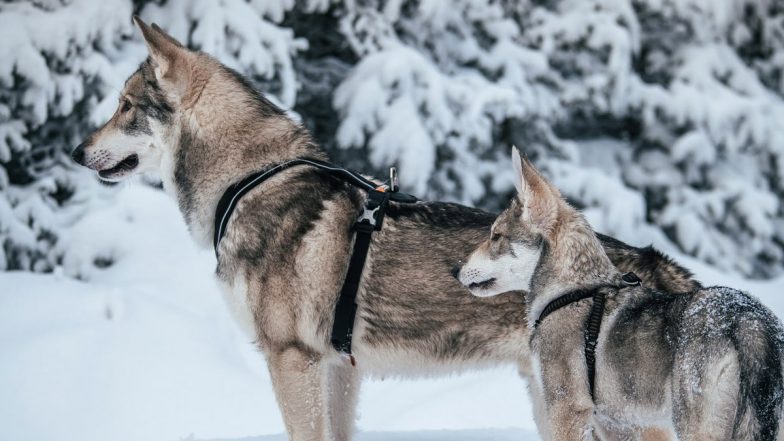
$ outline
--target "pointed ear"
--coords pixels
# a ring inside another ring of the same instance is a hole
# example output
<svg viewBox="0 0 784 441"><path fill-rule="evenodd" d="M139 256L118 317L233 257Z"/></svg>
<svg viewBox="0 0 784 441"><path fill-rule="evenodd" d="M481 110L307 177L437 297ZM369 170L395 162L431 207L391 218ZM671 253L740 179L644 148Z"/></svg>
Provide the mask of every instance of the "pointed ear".
<svg viewBox="0 0 784 441"><path fill-rule="evenodd" d="M560 192L544 178L527 158L522 158L515 152L513 159L519 182L518 197L523 207L522 214L523 220L536 228L546 236L552 233L557 223L560 205L562 201Z"/></svg>
<svg viewBox="0 0 784 441"><path fill-rule="evenodd" d="M521 157L518 149L513 144L512 151L512 157L513 167L515 171L515 177L514 184L519 194L523 192L523 174Z"/></svg>
<svg viewBox="0 0 784 441"><path fill-rule="evenodd" d="M156 75L159 79L165 77L168 72L170 72L177 58L183 55L184 47L175 39L163 31L160 27L155 24L151 26L147 25L139 16L134 16L133 21L140 30L145 41L152 60L156 67Z"/></svg>
<svg viewBox="0 0 784 441"><path fill-rule="evenodd" d="M179 48L184 48L184 47L180 42L170 35L159 26L155 23L152 23L151 28L171 43L178 47Z"/></svg>

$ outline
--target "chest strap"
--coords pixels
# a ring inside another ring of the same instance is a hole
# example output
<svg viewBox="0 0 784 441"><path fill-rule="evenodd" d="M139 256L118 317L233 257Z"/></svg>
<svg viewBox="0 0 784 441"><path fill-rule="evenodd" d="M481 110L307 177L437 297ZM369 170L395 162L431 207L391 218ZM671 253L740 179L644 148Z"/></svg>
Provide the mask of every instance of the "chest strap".
<svg viewBox="0 0 784 441"><path fill-rule="evenodd" d="M232 214L242 196L278 173L297 165L308 165L319 169L355 187L368 192L368 196L364 209L353 226L356 236L345 279L336 306L330 344L338 351L351 356L352 336L357 307L356 299L373 232L381 229L389 200L401 203L417 203L417 198L409 194L397 192L396 175L393 169L390 179L390 186L379 185L355 172L324 161L310 158L296 158L253 173L228 188L220 200L216 209L214 232L214 247L217 258L220 243ZM355 364L354 358L350 357L352 364Z"/></svg>
<svg viewBox="0 0 784 441"><path fill-rule="evenodd" d="M357 307L356 298L360 283L373 232L381 229L383 221L389 200L389 193L376 190L368 192L368 198L363 212L353 226L356 233L355 241L347 272L336 307L331 337L331 344L338 351L351 355L351 347L353 331ZM356 363L351 357L352 365Z"/></svg>
<svg viewBox="0 0 784 441"><path fill-rule="evenodd" d="M590 297L594 300L585 326L584 335L584 353L591 397L594 399L596 355L596 349L606 302L606 294L603 288L611 288L620 289L625 287L641 285L641 281L637 275L632 272L628 272L622 276L622 286L608 285L602 285L570 291L547 304L533 326L537 328L546 317L557 310L568 305Z"/></svg>

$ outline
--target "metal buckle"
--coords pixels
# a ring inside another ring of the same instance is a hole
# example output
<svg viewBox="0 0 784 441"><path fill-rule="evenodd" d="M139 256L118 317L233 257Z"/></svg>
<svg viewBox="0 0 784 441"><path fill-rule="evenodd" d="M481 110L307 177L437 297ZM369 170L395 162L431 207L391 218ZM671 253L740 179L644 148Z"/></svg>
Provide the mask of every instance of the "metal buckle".
<svg viewBox="0 0 784 441"><path fill-rule="evenodd" d="M641 280L636 274L632 272L628 272L628 273L622 275L622 282L627 286L634 286L641 285Z"/></svg>
<svg viewBox="0 0 784 441"><path fill-rule="evenodd" d="M397 192L399 188L398 177L396 167L391 167L390 170L389 190L392 192Z"/></svg>

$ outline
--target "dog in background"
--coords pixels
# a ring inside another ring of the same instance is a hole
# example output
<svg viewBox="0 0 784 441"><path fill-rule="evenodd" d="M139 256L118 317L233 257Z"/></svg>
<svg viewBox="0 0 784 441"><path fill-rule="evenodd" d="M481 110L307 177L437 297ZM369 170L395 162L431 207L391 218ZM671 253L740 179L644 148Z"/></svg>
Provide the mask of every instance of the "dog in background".
<svg viewBox="0 0 784 441"><path fill-rule="evenodd" d="M514 148L513 157L518 192L508 208L495 221L487 239L472 252L456 276L475 296L488 297L514 290L525 290L534 380L545 422L543 434L547 440L591 440L594 433L604 439L629 439L640 427L655 427L675 433L680 440L780 440L784 390L782 378L782 354L784 339L781 322L760 302L746 293L726 287L700 288L688 293L668 291L659 287L627 283L582 215L560 197L560 193ZM578 290L605 290L606 304L595 351L595 388L591 392L584 349L586 328L592 306L590 297L543 313L553 300Z"/></svg>

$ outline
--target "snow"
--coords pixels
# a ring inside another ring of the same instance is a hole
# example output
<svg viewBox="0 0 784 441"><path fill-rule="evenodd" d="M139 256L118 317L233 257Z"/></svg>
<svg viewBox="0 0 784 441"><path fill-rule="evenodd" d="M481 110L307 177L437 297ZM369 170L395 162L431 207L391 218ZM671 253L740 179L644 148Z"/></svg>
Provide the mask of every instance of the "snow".
<svg viewBox="0 0 784 441"><path fill-rule="evenodd" d="M231 319L212 278L214 258L209 250L196 251L174 202L162 192L140 184L130 184L99 205L67 231L63 266L51 274L0 272L0 426L0 439L47 441L222 439L282 440L284 430L263 359ZM379 379L364 382L359 407L359 440L395 441L400 439L439 440L537 440L524 381L509 366L445 378L417 380ZM784 316L784 278L765 282L744 280L685 256L678 256L703 281L747 290L759 297L780 316ZM106 260L114 263L102 269Z"/></svg>
<svg viewBox="0 0 784 441"><path fill-rule="evenodd" d="M17 81L29 81L23 100L24 104L31 107L35 124L41 124L47 120L51 102L58 98L60 102L53 108L55 115L65 115L71 113L73 103L81 98L84 93L82 76L94 75L109 62L106 56L94 49L109 51L116 34L130 34L130 23L127 19L131 12L131 5L121 0L96 2L88 0L73 0L67 7L55 12L40 9L28 3L7 4L0 15L0 70L0 85L11 86ZM72 57L72 73L62 74L51 72L47 65L47 56L62 60ZM93 27L78 25L86 20L101 24ZM0 150L7 148L0 138ZM96 49L91 45L98 40Z"/></svg>
<svg viewBox="0 0 784 441"><path fill-rule="evenodd" d="M362 432L355 437L356 441L409 441L413 439L420 441L534 441L539 439L535 432L528 430L509 429L503 430L494 429L492 430L461 430L419 431L415 433L407 432ZM250 437L233 440L234 441L286 441L284 434L268 436ZM202 440L205 441L233 441L228 439Z"/></svg>

